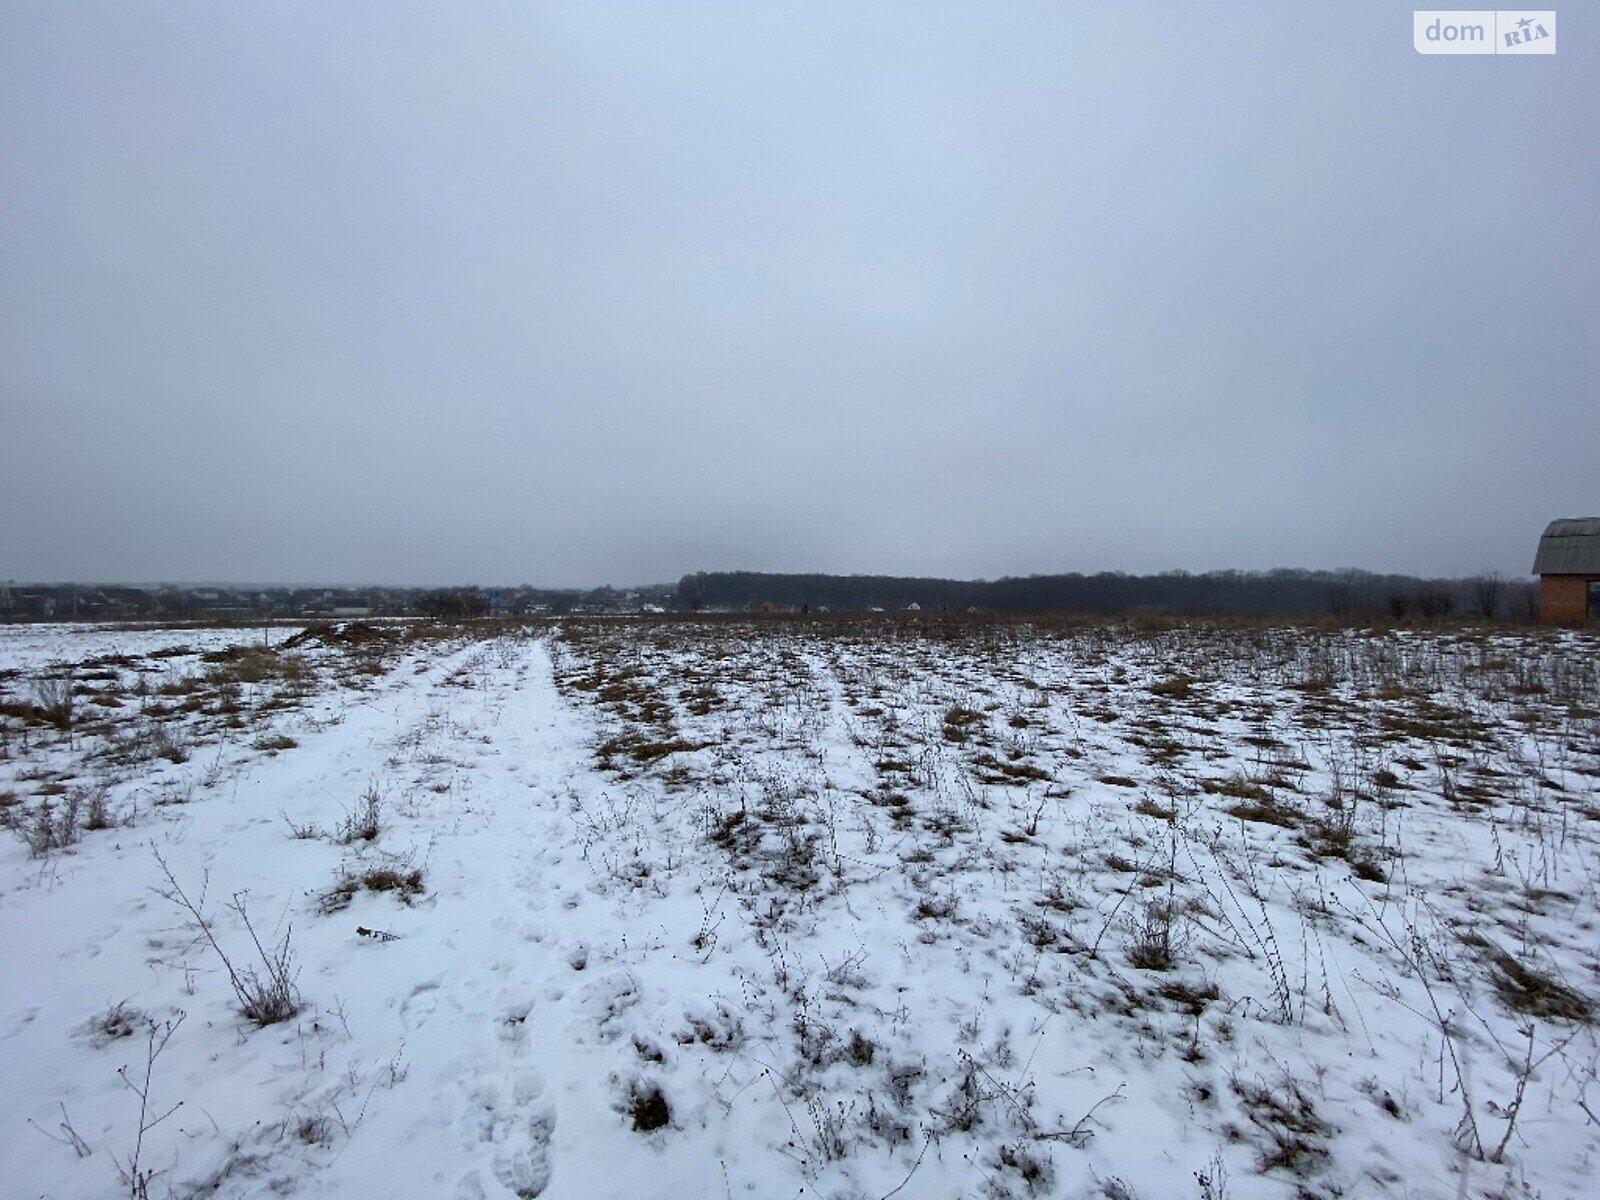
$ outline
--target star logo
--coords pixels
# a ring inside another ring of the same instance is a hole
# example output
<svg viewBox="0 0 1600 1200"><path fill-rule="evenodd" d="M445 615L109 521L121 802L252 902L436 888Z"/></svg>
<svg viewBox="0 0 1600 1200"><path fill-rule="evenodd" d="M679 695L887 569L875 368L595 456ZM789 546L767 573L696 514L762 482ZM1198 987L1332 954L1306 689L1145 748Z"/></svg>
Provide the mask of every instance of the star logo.
<svg viewBox="0 0 1600 1200"><path fill-rule="evenodd" d="M1531 19L1524 17L1518 23L1519 27L1525 30L1531 25L1534 23Z"/></svg>

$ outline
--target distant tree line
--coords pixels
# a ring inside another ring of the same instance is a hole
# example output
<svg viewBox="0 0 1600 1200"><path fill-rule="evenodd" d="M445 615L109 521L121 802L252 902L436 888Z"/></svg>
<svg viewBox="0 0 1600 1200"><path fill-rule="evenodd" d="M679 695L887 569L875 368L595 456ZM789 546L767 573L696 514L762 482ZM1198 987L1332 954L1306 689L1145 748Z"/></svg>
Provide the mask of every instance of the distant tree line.
<svg viewBox="0 0 1600 1200"><path fill-rule="evenodd" d="M370 587L196 586L169 585L149 586L63 583L27 584L0 581L0 623L44 621L104 621L191 620L227 622L425 617L448 620L481 616L583 613L624 613L666 608L676 595L673 584L646 585L622 590L611 587L555 589L525 585L485 588L472 585L426 588L395 586Z"/></svg>
<svg viewBox="0 0 1600 1200"><path fill-rule="evenodd" d="M365 619L416 616L445 620L489 616L647 613L668 609L742 611L758 609L855 611L908 609L956 611L1113 613L1146 610L1179 613L1247 613L1429 619L1457 614L1528 619L1536 613L1536 585L1487 573L1467 579L1430 579L1352 571L1275 570L1261 573L1231 571L1137 575L1118 573L1045 575L972 581L888 576L723 572L686 574L678 583L584 589L460 586L437 588L256 588L0 583L0 622L33 621Z"/></svg>
<svg viewBox="0 0 1600 1200"><path fill-rule="evenodd" d="M434 619L455 619L487 616L490 611L490 601L479 589L470 587L436 588L423 592L414 599L413 608L418 615Z"/></svg>
<svg viewBox="0 0 1600 1200"><path fill-rule="evenodd" d="M1264 572L1219 571L1196 574L1180 571L1143 575L1119 573L1040 575L973 581L889 576L704 572L684 576L678 583L675 607L685 610L720 609L745 610L768 606L788 610L864 611L876 608L962 611L971 608L1001 612L1056 611L1111 613L1145 610L1190 613L1437 617L1458 613L1487 616L1533 616L1535 585L1487 574L1469 579L1431 579L1356 571L1321 571L1281 569Z"/></svg>

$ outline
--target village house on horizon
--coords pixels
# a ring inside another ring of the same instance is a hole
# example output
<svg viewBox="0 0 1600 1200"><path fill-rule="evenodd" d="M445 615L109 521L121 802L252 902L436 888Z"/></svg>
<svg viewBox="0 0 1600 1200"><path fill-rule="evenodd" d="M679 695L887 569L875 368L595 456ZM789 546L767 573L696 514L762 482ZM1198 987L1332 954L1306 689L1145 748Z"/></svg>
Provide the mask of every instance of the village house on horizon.
<svg viewBox="0 0 1600 1200"><path fill-rule="evenodd" d="M1573 624L1600 618L1600 517L1552 520L1541 538L1532 571L1540 576L1539 609L1541 620L1552 623Z"/></svg>

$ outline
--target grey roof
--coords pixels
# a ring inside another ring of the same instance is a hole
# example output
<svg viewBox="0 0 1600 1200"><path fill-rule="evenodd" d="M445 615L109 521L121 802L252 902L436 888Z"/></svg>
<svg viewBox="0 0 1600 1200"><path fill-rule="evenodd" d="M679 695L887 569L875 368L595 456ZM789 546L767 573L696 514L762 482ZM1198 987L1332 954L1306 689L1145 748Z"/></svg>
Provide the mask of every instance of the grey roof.
<svg viewBox="0 0 1600 1200"><path fill-rule="evenodd" d="M1558 519L1550 523L1541 539L1533 567L1534 574L1600 574L1600 517L1576 519Z"/></svg>

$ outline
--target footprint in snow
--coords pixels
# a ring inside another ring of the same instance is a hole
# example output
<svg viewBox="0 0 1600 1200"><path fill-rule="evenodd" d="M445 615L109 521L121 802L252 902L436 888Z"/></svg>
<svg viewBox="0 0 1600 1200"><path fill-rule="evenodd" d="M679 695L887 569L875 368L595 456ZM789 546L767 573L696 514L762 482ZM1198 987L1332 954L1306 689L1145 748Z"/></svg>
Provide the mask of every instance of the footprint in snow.
<svg viewBox="0 0 1600 1200"><path fill-rule="evenodd" d="M482 1174L474 1170L462 1182L462 1196L474 1199L507 1194L526 1200L541 1196L551 1179L550 1142L555 1126L555 1111L543 1097L543 1081L536 1071L529 1070L518 1074L511 1084L511 1094L508 1101L501 1085L490 1083L480 1085L469 1094L464 1122L473 1141L491 1147L491 1175L504 1191L485 1186Z"/></svg>
<svg viewBox="0 0 1600 1200"><path fill-rule="evenodd" d="M498 1032L499 1040L508 1046L513 1053L521 1054L525 1049L528 1038L528 1020L533 1008L533 1001L527 1000L505 1006Z"/></svg>
<svg viewBox="0 0 1600 1200"><path fill-rule="evenodd" d="M13 1015L5 1032L0 1035L0 1040L8 1040L18 1035L36 1020L42 1010L39 1006L35 1005L26 1007Z"/></svg>
<svg viewBox="0 0 1600 1200"><path fill-rule="evenodd" d="M405 1029L413 1031L421 1027L438 1006L440 982L437 978L417 984L400 1005L400 1019Z"/></svg>

